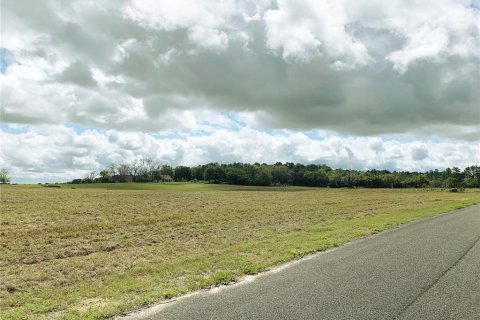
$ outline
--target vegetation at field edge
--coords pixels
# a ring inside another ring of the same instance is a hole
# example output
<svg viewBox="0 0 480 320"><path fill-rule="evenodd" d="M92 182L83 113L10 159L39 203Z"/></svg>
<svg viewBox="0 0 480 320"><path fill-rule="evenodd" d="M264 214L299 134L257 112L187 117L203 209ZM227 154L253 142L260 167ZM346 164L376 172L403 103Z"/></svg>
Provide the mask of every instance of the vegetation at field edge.
<svg viewBox="0 0 480 320"><path fill-rule="evenodd" d="M171 167L170 165L161 164L149 158L142 158L129 163L113 164L99 172L93 171L82 179L75 179L70 182L74 184L90 183L133 182L170 182L203 181L216 184L227 183L233 185L266 186L275 185L287 185L317 187L334 187L399 188L422 188L427 187L442 188L480 188L480 166L474 165L467 167L462 171L458 167L448 168L442 171L432 170L425 172L403 172L383 170L369 170L365 171L357 170L333 169L326 165L292 163L288 162L284 164L279 162L272 165L256 163L252 164L244 163L238 163L224 164L212 163L190 167L184 166Z"/></svg>

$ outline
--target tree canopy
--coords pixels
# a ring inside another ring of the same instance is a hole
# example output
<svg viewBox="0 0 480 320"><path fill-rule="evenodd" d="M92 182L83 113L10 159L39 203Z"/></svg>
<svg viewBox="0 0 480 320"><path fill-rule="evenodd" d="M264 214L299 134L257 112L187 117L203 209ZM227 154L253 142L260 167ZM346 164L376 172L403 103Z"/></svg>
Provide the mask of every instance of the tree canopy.
<svg viewBox="0 0 480 320"><path fill-rule="evenodd" d="M10 183L10 175L8 170L6 169L0 169L0 183L3 184Z"/></svg>

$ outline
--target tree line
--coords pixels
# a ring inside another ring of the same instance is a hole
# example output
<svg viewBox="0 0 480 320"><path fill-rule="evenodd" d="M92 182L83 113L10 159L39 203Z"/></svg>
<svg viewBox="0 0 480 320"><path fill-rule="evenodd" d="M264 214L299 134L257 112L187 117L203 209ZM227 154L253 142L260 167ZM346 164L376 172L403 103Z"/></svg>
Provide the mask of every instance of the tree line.
<svg viewBox="0 0 480 320"><path fill-rule="evenodd" d="M439 170L432 170L425 172L392 171L384 170L360 170L334 169L326 165L291 163L292 162L271 164L259 163L238 163L226 164L212 163L190 167L181 165L174 167L167 164L161 164L149 158L145 158L128 163L114 164L98 172L94 171L82 179L75 179L70 183L94 183L124 182L203 181L216 184L223 183L237 185L272 186L284 185L338 188L342 187L389 188L422 188L426 187L441 188L456 188L461 187L476 188L480 187L480 166L471 166L462 170L456 167Z"/></svg>

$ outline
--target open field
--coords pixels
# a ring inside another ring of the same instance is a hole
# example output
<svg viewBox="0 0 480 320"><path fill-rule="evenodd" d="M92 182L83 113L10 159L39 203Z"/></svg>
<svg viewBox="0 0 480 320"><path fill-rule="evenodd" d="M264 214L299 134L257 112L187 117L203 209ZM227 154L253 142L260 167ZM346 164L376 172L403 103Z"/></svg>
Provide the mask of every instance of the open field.
<svg viewBox="0 0 480 320"><path fill-rule="evenodd" d="M1 186L0 247L0 318L5 319L45 318L92 319L106 317L156 302L197 289L229 282L242 275L256 273L270 266L347 242L414 219L431 216L442 212L480 202L480 190L452 193L438 190L372 189L315 189L284 187L268 188L190 184L173 184L168 186L155 184L118 184L114 185L64 185L60 188L46 188L39 186Z"/></svg>

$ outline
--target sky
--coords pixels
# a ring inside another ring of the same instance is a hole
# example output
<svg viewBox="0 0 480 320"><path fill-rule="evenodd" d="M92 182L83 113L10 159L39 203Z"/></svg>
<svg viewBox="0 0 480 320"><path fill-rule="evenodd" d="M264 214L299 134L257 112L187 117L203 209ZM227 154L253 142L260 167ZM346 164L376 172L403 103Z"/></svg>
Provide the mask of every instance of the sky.
<svg viewBox="0 0 480 320"><path fill-rule="evenodd" d="M446 0L281 0L239 1L186 0L52 1L2 0L1 5L0 78L1 86L0 167L9 169L13 182L23 183L65 181L105 167L110 163L128 162L144 157L172 165L194 165L212 162L290 162L326 164L338 168L423 171L480 164L480 1Z"/></svg>

